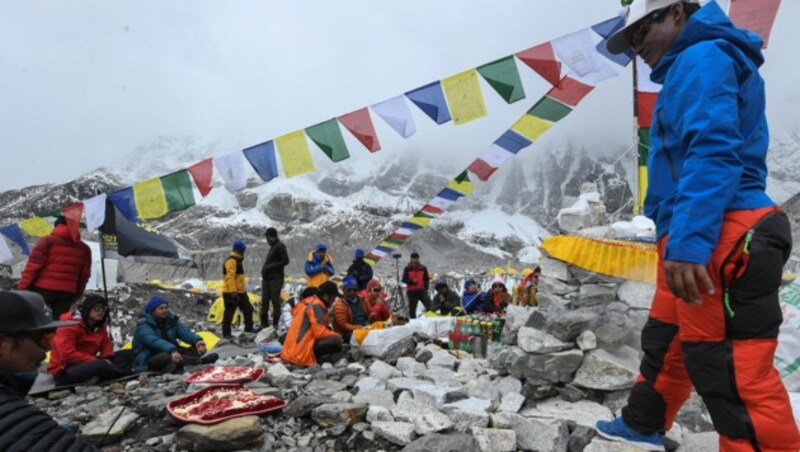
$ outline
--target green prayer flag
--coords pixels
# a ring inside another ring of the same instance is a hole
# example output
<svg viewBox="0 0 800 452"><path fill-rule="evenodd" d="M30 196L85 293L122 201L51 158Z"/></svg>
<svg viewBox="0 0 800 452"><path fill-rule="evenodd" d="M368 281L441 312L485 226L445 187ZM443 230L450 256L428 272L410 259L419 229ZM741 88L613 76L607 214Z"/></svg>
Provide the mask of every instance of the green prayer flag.
<svg viewBox="0 0 800 452"><path fill-rule="evenodd" d="M401 246L404 245L404 241L402 240L390 238L388 238L384 241L395 245Z"/></svg>
<svg viewBox="0 0 800 452"><path fill-rule="evenodd" d="M191 176L187 170L182 170L161 177L161 183L164 190L169 212L174 212L186 209L195 205L195 201L192 186Z"/></svg>
<svg viewBox="0 0 800 452"><path fill-rule="evenodd" d="M309 137L332 161L337 162L349 158L350 155L343 138L336 119L332 119L307 128L305 131Z"/></svg>
<svg viewBox="0 0 800 452"><path fill-rule="evenodd" d="M454 179L457 183L470 182L469 176L468 175L468 171L465 170L458 176Z"/></svg>
<svg viewBox="0 0 800 452"><path fill-rule="evenodd" d="M639 157L639 166L646 166L647 162L650 144L650 128L639 128L638 131L639 143L638 147Z"/></svg>
<svg viewBox="0 0 800 452"><path fill-rule="evenodd" d="M516 64L512 55L481 66L476 69L481 75L506 102L510 104L525 98L525 93Z"/></svg>
<svg viewBox="0 0 800 452"><path fill-rule="evenodd" d="M557 122L571 112L571 108L547 96L545 96L537 102L527 113L538 118L553 122Z"/></svg>

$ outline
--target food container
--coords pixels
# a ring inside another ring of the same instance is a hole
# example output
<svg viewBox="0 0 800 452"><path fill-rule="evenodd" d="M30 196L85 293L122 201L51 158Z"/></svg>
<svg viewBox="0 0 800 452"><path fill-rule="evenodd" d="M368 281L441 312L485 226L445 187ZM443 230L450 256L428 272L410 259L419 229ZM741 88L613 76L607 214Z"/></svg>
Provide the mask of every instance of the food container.
<svg viewBox="0 0 800 452"><path fill-rule="evenodd" d="M232 418L251 415L260 415L280 410L286 406L286 402L276 397L257 393L241 384L217 385L209 386L191 394L170 401L167 405L167 411L176 419L183 422L207 425L218 423Z"/></svg>
<svg viewBox="0 0 800 452"><path fill-rule="evenodd" d="M236 383L252 381L257 381L262 378L265 372L264 368L232 367L209 366L186 377L183 381L189 384L215 384Z"/></svg>

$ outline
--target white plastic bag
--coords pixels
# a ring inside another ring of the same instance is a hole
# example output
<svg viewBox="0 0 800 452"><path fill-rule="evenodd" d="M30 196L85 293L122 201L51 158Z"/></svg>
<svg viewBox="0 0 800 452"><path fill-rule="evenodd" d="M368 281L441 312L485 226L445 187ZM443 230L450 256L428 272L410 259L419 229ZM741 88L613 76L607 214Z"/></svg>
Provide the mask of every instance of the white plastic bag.
<svg viewBox="0 0 800 452"><path fill-rule="evenodd" d="M778 344L775 356L775 364L788 391L793 392L800 392L800 278L788 286L782 289L780 293L780 303L784 319L779 331Z"/></svg>

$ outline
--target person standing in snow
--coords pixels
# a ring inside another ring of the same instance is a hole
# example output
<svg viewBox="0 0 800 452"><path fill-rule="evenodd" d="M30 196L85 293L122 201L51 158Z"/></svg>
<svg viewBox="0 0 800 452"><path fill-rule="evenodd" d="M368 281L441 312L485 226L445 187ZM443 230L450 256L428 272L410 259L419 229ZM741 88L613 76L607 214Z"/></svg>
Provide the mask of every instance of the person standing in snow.
<svg viewBox="0 0 800 452"><path fill-rule="evenodd" d="M318 243L313 251L309 253L307 261L305 263L305 272L307 276L307 287L320 287L322 283L326 282L329 278L335 274L332 257L327 252L327 246L323 243Z"/></svg>
<svg viewBox="0 0 800 452"><path fill-rule="evenodd" d="M406 284L409 307L409 314L410 318L416 318L417 304L421 301L426 311L430 309L431 305L431 300L428 292L430 279L428 271L426 267L420 263L420 255L416 252L412 252L410 256L410 261L403 271L402 282Z"/></svg>
<svg viewBox="0 0 800 452"><path fill-rule="evenodd" d="M272 326L277 329L281 312L281 292L285 282L285 276L284 269L289 263L289 257L286 247L283 242L279 240L277 230L271 227L266 230L265 235L267 241L270 247L261 270L262 280L262 297L260 317L261 328L265 328L270 325L269 318L269 306L272 305Z"/></svg>
<svg viewBox="0 0 800 452"><path fill-rule="evenodd" d="M232 252L225 261L223 267L223 282L222 291L224 306L224 311L222 325L223 337L227 339L232 338L231 329L232 321L237 309L240 310L243 318L246 332L254 332L253 323L253 315L254 311L246 290L246 279L243 266L243 262L246 246L244 242L240 240L234 240L232 247Z"/></svg>
<svg viewBox="0 0 800 452"><path fill-rule="evenodd" d="M646 216L655 220L659 255L657 286L647 322L642 333L643 358L640 371L620 418L595 424L600 436L654 450L665 450L661 434L672 427L674 419L693 388L702 396L719 436L720 451L798 451L800 438L788 394L773 363L782 317L778 296L783 266L791 252L791 230L787 217L766 194L768 131L765 109L765 87L758 70L763 63L762 38L734 25L715 1L701 7L696 1L634 0L623 28L609 38L606 48L613 54L631 50L652 68L651 81L663 85L654 109L648 160L648 189L644 206Z"/></svg>
<svg viewBox="0 0 800 452"><path fill-rule="evenodd" d="M347 270L347 276L353 276L356 280L358 284L358 290L360 291L364 290L369 282L373 277L373 268L364 260L365 254L362 249L356 249L354 255L354 260Z"/></svg>
<svg viewBox="0 0 800 452"><path fill-rule="evenodd" d="M76 301L82 296L91 273L91 264L92 258L91 251L87 245L80 240L74 240L63 216L59 216L55 221L54 228L50 235L40 238L33 248L24 269L18 285L19 290L30 290L39 293L51 309L52 319L57 321L62 315L70 310L72 303Z"/></svg>

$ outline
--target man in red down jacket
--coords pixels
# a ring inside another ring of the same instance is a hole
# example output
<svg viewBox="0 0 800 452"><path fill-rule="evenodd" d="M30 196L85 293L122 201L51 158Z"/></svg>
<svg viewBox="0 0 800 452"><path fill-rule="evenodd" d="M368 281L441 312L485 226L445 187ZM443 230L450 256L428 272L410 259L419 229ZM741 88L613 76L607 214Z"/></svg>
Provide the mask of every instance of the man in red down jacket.
<svg viewBox="0 0 800 452"><path fill-rule="evenodd" d="M63 216L59 216L55 223L55 227L51 234L38 240L30 255L19 282L19 289L34 291L42 295L52 312L52 319L57 321L63 314L69 311L72 304L82 296L91 272L91 251L87 245L80 240L74 241Z"/></svg>
<svg viewBox="0 0 800 452"><path fill-rule="evenodd" d="M85 297L80 308L62 315L61 321L78 321L75 325L59 328L53 341L50 360L47 370L53 376L58 384L63 385L78 383L96 377L101 381L119 378L131 373L114 362L115 355L107 324L109 313L109 305L105 298L99 295L91 294Z"/></svg>

